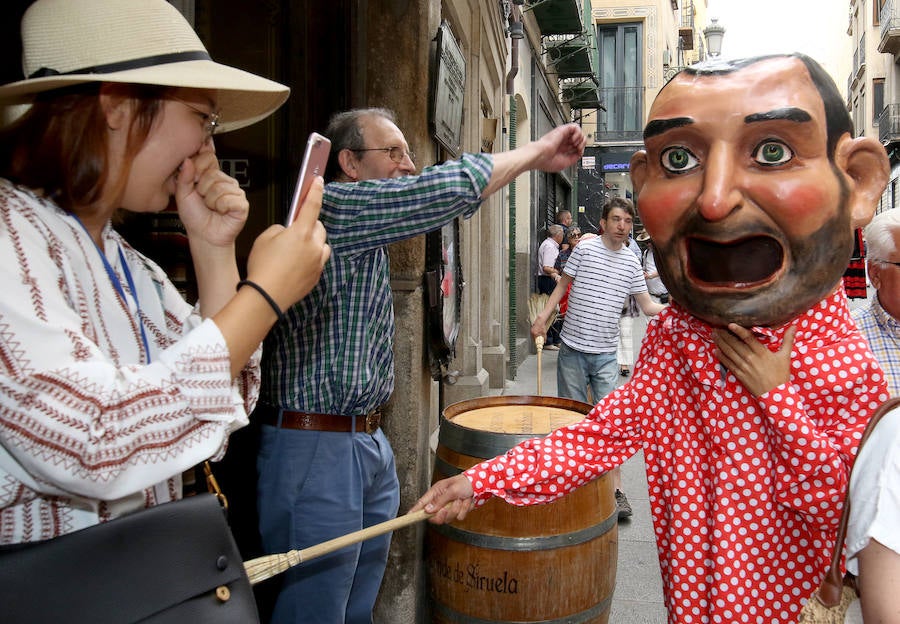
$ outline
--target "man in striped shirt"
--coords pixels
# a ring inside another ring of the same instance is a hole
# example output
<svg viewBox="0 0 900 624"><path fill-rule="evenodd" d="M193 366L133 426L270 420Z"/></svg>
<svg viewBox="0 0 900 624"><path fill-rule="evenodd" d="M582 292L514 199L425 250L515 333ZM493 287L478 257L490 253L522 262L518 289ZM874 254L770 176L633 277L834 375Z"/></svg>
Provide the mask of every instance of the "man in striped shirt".
<svg viewBox="0 0 900 624"><path fill-rule="evenodd" d="M547 320L571 284L567 309L560 337L562 342L557 362L557 393L561 397L588 402L587 390L589 385L594 404L615 389L618 376L617 349L618 351L621 312L629 295L634 295L638 305L647 316L654 316L665 307L650 298L639 260L627 245L635 214L632 202L626 198L614 197L603 206L601 217L602 235L574 247L559 280L545 307L532 324L531 332L534 337L545 334ZM613 477L619 517L626 518L632 515L631 507L621 487L619 472L616 468Z"/></svg>
<svg viewBox="0 0 900 624"><path fill-rule="evenodd" d="M867 267L869 278L876 291L868 305L855 309L851 314L868 343L872 352L883 368L892 398L900 396L900 210L893 209L877 215L864 230L867 249Z"/></svg>
<svg viewBox="0 0 900 624"><path fill-rule="evenodd" d="M321 215L333 253L315 290L286 313L286 320L275 327L264 344L263 381L260 404L252 417L262 424L258 466L258 502L263 549L270 554L304 548L395 517L399 507L399 486L392 449L380 426L380 406L390 398L394 385L392 344L394 332L387 245L432 231L460 216L471 217L484 199L526 170L558 171L576 163L586 143L581 129L573 124L558 127L537 140L512 151L495 154L464 154L460 160L425 169L418 177L406 139L386 109L365 109L336 114L325 133L333 142L326 184ZM287 573L271 621L312 623L369 622L388 558L389 534L314 560Z"/></svg>
<svg viewBox="0 0 900 624"><path fill-rule="evenodd" d="M534 337L546 334L546 322L571 283L572 287L569 297L567 311L561 334L562 346L558 359L557 378L559 396L586 402L588 385L595 403L615 388L618 375L616 354L619 336L619 319L627 297L633 294L646 316L654 316L665 307L652 301L648 293L640 263L627 245L635 213L632 203L627 198L613 197L603 208L601 217L602 235L575 247L547 304L532 325L531 332Z"/></svg>

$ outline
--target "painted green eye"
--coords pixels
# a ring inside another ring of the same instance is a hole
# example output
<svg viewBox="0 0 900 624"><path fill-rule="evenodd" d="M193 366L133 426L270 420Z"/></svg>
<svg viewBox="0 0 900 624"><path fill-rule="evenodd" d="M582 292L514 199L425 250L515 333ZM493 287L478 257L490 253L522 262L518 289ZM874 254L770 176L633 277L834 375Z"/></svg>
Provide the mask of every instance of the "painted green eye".
<svg viewBox="0 0 900 624"><path fill-rule="evenodd" d="M757 163L764 165L777 165L785 163L789 161L793 158L793 152L788 146L779 141L768 140L762 143L755 150L753 156Z"/></svg>
<svg viewBox="0 0 900 624"><path fill-rule="evenodd" d="M673 173L684 173L693 169L699 165L698 159L693 155L691 151L683 147L677 146L665 149L661 154L661 163L664 169Z"/></svg>

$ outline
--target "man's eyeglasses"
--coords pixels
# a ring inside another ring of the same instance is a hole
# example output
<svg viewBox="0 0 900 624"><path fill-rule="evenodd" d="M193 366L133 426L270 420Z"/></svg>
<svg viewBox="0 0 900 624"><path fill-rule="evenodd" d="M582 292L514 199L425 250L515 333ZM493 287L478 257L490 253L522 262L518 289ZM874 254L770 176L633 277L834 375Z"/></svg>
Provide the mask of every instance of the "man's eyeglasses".
<svg viewBox="0 0 900 624"><path fill-rule="evenodd" d="M219 127L219 121L220 115L219 111L213 111L208 113L205 111L187 102L177 98L171 98L184 105L202 117L204 124L204 130L207 136L207 139L211 138Z"/></svg>
<svg viewBox="0 0 900 624"><path fill-rule="evenodd" d="M392 147L352 149L350 151L359 152L363 152L376 151L387 152L391 160L396 163L402 163L405 156L408 156L410 160L414 162L415 156L413 152L398 146L394 146Z"/></svg>

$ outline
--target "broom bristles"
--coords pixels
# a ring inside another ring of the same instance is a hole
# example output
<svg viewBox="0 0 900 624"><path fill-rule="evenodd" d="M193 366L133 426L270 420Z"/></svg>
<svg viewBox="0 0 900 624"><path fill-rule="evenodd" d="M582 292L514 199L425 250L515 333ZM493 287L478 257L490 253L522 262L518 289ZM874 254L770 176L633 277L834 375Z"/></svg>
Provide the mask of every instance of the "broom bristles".
<svg viewBox="0 0 900 624"><path fill-rule="evenodd" d="M283 572L296 565L339 549L394 530L398 528L424 520L432 515L422 510L408 514L363 529L301 550L291 550L287 552L263 556L244 562L244 568L252 586Z"/></svg>
<svg viewBox="0 0 900 624"><path fill-rule="evenodd" d="M529 322L533 324L546 305L550 295L534 293L529 296ZM554 322L558 314L558 310L554 310L548 319L545 329L549 328Z"/></svg>
<svg viewBox="0 0 900 624"><path fill-rule="evenodd" d="M856 598L856 592L850 587L845 585L843 588L840 603L831 607L824 605L820 600L818 596L818 592L809 598L801 611L797 624L843 624L850 605Z"/></svg>
<svg viewBox="0 0 900 624"><path fill-rule="evenodd" d="M247 561L244 565L251 585L254 585L260 582L277 575L301 563L300 551L292 550L285 553L264 556Z"/></svg>

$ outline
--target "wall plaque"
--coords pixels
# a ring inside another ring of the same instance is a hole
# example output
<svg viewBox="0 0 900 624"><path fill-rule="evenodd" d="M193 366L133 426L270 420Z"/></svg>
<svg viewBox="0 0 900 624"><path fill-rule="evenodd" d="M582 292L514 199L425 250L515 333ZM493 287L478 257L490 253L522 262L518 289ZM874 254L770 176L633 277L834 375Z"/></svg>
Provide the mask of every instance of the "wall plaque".
<svg viewBox="0 0 900 624"><path fill-rule="evenodd" d="M459 155L461 140L466 71L465 59L447 22L443 21L437 33L435 57L431 94L430 119L432 136L455 157Z"/></svg>

